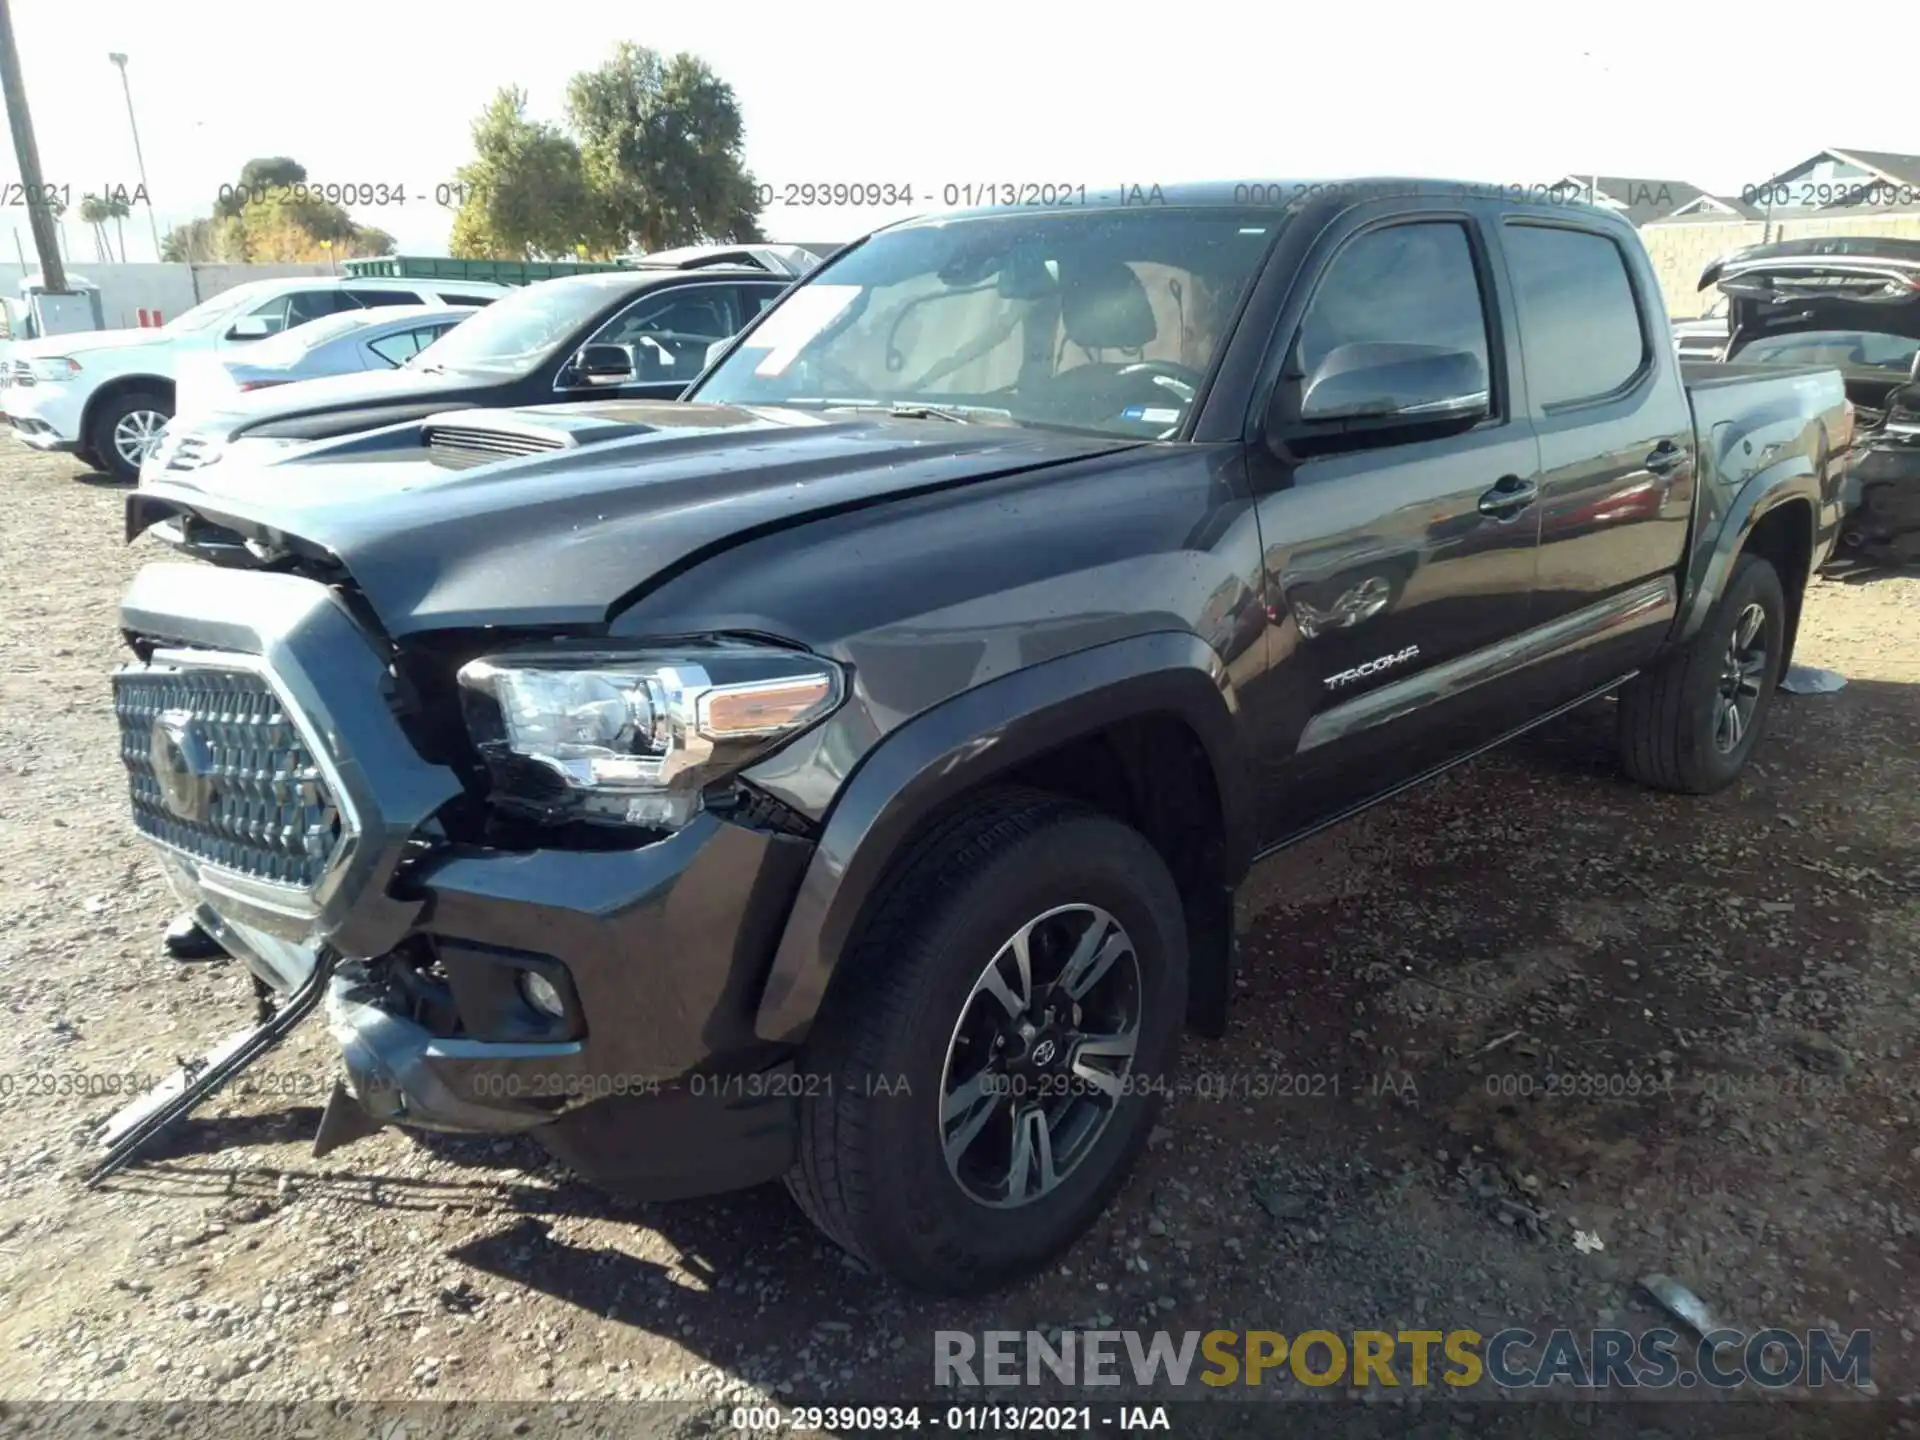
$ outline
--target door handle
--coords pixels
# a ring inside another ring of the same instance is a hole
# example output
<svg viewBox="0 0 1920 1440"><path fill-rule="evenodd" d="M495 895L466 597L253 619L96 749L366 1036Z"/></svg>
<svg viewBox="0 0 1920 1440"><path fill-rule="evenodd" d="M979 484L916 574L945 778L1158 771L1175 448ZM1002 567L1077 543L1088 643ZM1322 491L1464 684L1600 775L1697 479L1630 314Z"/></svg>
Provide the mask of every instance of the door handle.
<svg viewBox="0 0 1920 1440"><path fill-rule="evenodd" d="M1538 491L1537 482L1510 475L1501 478L1494 487L1480 496L1477 509L1484 515L1504 521L1513 518L1536 499Z"/></svg>
<svg viewBox="0 0 1920 1440"><path fill-rule="evenodd" d="M1658 476L1670 476L1686 462L1686 452L1669 441L1663 440L1646 458L1644 465L1647 470Z"/></svg>

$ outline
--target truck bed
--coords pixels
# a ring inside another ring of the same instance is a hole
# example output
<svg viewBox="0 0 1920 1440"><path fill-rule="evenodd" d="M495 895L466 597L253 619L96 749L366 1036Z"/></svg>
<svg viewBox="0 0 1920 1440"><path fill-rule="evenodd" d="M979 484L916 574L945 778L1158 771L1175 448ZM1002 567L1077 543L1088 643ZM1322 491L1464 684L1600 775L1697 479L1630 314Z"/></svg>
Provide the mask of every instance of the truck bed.
<svg viewBox="0 0 1920 1440"><path fill-rule="evenodd" d="M1821 554L1839 533L1841 480L1852 429L1842 374L1835 368L1713 362L1684 362L1680 367L1699 442L1699 478L1694 530L1696 538L1716 531L1742 489L1753 482L1796 472L1818 476L1823 503L1815 525Z"/></svg>

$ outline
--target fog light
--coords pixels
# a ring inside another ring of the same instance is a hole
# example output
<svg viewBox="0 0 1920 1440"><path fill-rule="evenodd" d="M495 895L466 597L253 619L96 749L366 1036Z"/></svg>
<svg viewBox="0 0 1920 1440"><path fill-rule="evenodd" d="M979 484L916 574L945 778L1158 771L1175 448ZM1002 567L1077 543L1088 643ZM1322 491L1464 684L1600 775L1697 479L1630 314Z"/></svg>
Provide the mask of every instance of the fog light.
<svg viewBox="0 0 1920 1440"><path fill-rule="evenodd" d="M560 993L551 981L535 971L522 971L521 988L524 997L533 1008L555 1019L565 1019L566 1008Z"/></svg>

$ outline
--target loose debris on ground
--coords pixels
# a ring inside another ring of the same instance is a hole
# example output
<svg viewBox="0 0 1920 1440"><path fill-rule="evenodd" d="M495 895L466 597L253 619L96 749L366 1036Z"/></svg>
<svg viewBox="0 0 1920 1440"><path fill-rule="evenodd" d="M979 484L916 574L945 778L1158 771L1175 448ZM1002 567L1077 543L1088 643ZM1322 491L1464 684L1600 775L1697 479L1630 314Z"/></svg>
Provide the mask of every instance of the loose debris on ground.
<svg viewBox="0 0 1920 1440"><path fill-rule="evenodd" d="M1666 1276L1731 1326L1872 1328L1879 1394L1914 1392L1920 1270L1920 575L1873 574L1814 586L1799 659L1848 677L1839 693L1781 697L1757 764L1728 794L1700 801L1636 790L1612 764L1608 705L1593 706L1264 866L1242 893L1245 969L1229 1036L1187 1046L1181 1087L1119 1204L1043 1279L988 1301L930 1303L875 1281L820 1240L777 1188L674 1206L622 1205L574 1183L524 1141L423 1142L389 1131L316 1161L307 1146L334 1075L324 1027L312 1025L101 1192L77 1184L114 1078L156 1075L248 1019L253 996L238 966L169 964L158 950L170 896L126 820L105 676L121 657L113 604L135 566L160 554L119 542L122 493L49 458L0 458L7 595L0 612L0 1104L10 1141L0 1162L0 1395L10 1398L513 1399L884 1400L929 1392L935 1329L1551 1327L1670 1323L1642 1277Z"/></svg>

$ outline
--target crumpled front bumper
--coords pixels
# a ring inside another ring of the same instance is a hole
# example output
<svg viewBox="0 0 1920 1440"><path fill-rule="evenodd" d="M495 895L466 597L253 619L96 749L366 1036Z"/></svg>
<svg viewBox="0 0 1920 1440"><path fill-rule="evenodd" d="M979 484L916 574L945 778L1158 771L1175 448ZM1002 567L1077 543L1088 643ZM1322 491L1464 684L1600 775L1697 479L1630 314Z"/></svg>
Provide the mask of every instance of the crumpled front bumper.
<svg viewBox="0 0 1920 1440"><path fill-rule="evenodd" d="M435 840L435 813L464 791L453 772L420 757L387 704L387 664L332 590L299 577L164 563L142 571L121 606L129 634L160 639L161 655L238 656L268 678L311 746L325 755L324 780L338 805L343 842L310 889L268 886L151 835L174 887L221 943L282 995L311 974L322 945L339 956L327 1000L327 1019L361 1104L377 1119L430 1129L507 1134L544 1127L595 1140L579 1116L619 1112L626 1143L612 1148L615 1169L641 1151L653 1193L689 1193L778 1174L791 1150L792 1090L726 1088L704 1077L766 1074L787 1058L753 1031L758 995L813 846L807 840L702 813L680 831L632 849L507 851ZM543 977L564 1000L565 1016L546 1015L529 1000L528 976Z"/></svg>

